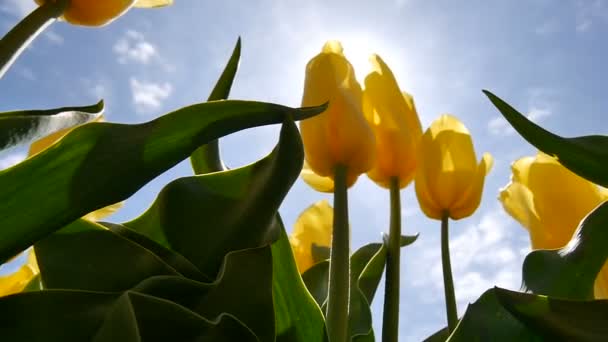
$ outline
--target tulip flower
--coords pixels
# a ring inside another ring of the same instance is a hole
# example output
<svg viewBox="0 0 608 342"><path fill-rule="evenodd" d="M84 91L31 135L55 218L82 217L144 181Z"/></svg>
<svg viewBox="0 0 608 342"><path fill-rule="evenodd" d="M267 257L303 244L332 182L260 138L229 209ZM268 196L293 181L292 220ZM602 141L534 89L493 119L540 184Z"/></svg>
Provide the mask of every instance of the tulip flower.
<svg viewBox="0 0 608 342"><path fill-rule="evenodd" d="M376 140L376 157L374 165L367 173L368 177L380 186L390 190L390 229L387 248L383 328L382 333L383 341L398 341L399 328L400 262L401 214L400 189L405 187L413 180L416 168L416 160L417 146L422 134L421 126L412 97L406 93L402 93L391 70L379 56L374 54L370 59L372 66L372 72L365 78L365 89L363 93L363 112L374 133Z"/></svg>
<svg viewBox="0 0 608 342"><path fill-rule="evenodd" d="M577 175L561 165L556 159L539 151L536 157L524 157L514 162L511 167L512 173L511 182L501 190L499 198L507 212L523 226L527 229L530 235L532 249L556 249L565 246L571 239L581 220L598 205L608 199L608 194L605 190ZM608 299L608 262L598 275L595 282L595 298L600 299Z"/></svg>
<svg viewBox="0 0 608 342"><path fill-rule="evenodd" d="M418 200L422 211L430 218L441 220L441 249L448 329L450 333L455 329L458 319L452 275L449 248L448 222L450 217L457 220L472 215L479 205L481 198L485 177L492 165L492 157L486 152L479 163L477 163L472 141L469 131L456 117L449 115L443 115L433 122L423 135L420 141L418 149L418 161L415 179L415 187Z"/></svg>
<svg viewBox="0 0 608 342"><path fill-rule="evenodd" d="M326 200L315 203L302 212L295 223L293 231L290 237L290 241L299 272L303 273L316 263L325 259L324 253L318 253L330 248L333 218L333 209Z"/></svg>
<svg viewBox="0 0 608 342"><path fill-rule="evenodd" d="M137 7L148 8L166 6L172 4L173 0L69 0L69 3L63 14L62 18L67 22L75 25L90 26L101 26L106 25L126 12L132 7ZM47 2L57 0L34 0L38 5L42 5Z"/></svg>
<svg viewBox="0 0 608 342"><path fill-rule="evenodd" d="M319 115L299 122L304 147L307 170L304 179L315 188L325 191L333 188L335 212L331 248L328 304L327 309L327 327L330 342L339 342L347 340L348 310L350 291L350 236L348 221L347 188L353 185L360 174L367 172L374 164L375 138L362 112L362 90L356 79L353 67L344 56L341 44L335 41L325 43L321 53L316 56L307 64L302 106L312 106L328 102L328 109ZM316 184L315 180L320 180L323 184ZM312 176L314 172L318 177Z"/></svg>
<svg viewBox="0 0 608 342"><path fill-rule="evenodd" d="M418 152L419 156L415 181L416 194L422 211L430 218L441 219L444 214L455 220L467 217L473 214L480 204L485 177L491 168L493 160L490 154L485 153L478 165L476 158L470 133L466 128L456 117L449 115L442 115L424 133L420 142Z"/></svg>
<svg viewBox="0 0 608 342"><path fill-rule="evenodd" d="M300 129L304 145L306 161L310 168L316 175L333 180L336 166L344 166L347 170L347 186L352 186L360 174L365 173L373 166L375 141L373 133L365 119L362 110L362 90L356 79L353 67L344 56L341 44L335 41L329 41L324 46L321 53L312 59L307 65L302 106L309 106L318 105L329 101L328 109L321 114L300 122ZM313 179L310 184L315 188L316 184Z"/></svg>
<svg viewBox="0 0 608 342"><path fill-rule="evenodd" d="M399 188L404 188L413 180L416 167L416 152L417 145L422 135L422 129L412 97L408 94L400 91L398 85L392 72L378 55L373 55L370 59L373 70L365 79L365 89L363 95L363 110L366 118L374 132L376 140L376 157L374 165L367 173L370 179L385 188L389 189L392 178L396 177L399 181Z"/></svg>
<svg viewBox="0 0 608 342"><path fill-rule="evenodd" d="M39 270L35 255L32 248L30 248L28 254L28 261L23 265L14 273L4 276L0 276L0 297L21 292L39 272Z"/></svg>

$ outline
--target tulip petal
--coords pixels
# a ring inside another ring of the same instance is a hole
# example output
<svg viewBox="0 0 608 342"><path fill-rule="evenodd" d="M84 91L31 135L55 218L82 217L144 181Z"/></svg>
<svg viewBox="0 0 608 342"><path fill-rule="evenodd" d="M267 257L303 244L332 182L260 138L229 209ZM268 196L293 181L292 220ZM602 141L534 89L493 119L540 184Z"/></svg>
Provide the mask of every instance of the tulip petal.
<svg viewBox="0 0 608 342"><path fill-rule="evenodd" d="M442 217L442 210L435 202L428 188L428 180L426 176L425 172L416 172L415 181L415 189L419 205L421 209L427 217L434 219L440 220Z"/></svg>
<svg viewBox="0 0 608 342"><path fill-rule="evenodd" d="M306 161L304 161L303 168L300 175L304 181L306 183L310 186L315 190L321 192L329 193L333 193L334 189L334 183L333 179L329 177L325 177L318 175L311 170L310 167Z"/></svg>
<svg viewBox="0 0 608 342"><path fill-rule="evenodd" d="M594 283L594 299L608 299L608 262L604 264L601 270L598 274Z"/></svg>
<svg viewBox="0 0 608 342"><path fill-rule="evenodd" d="M21 292L28 284L39 272L39 270L33 248L30 248L28 252L28 261L15 272L6 276L0 276L0 297Z"/></svg>
<svg viewBox="0 0 608 342"><path fill-rule="evenodd" d="M450 218L456 220L471 216L479 206L481 199L486 176L492 168L493 162L492 156L488 153L484 153L478 167L471 184L465 192L449 210Z"/></svg>
<svg viewBox="0 0 608 342"><path fill-rule="evenodd" d="M331 237L333 225L333 209L326 200L315 203L302 212L296 221L290 240L299 272L303 273L314 264L313 256L312 252L313 248L326 247L331 247Z"/></svg>
<svg viewBox="0 0 608 342"><path fill-rule="evenodd" d="M171 5L173 4L173 0L137 0L134 6L135 7L144 8L148 8L161 7Z"/></svg>

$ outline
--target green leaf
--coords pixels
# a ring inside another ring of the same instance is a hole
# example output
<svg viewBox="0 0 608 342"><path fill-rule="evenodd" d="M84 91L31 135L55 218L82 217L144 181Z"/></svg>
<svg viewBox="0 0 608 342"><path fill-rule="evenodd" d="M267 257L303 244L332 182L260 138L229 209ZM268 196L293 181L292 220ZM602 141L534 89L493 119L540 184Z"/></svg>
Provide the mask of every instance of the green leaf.
<svg viewBox="0 0 608 342"><path fill-rule="evenodd" d="M296 125L292 120L286 120L281 130L279 142L272 153L256 163L237 169L178 179L167 185L161 192L151 208L138 218L123 225L131 228L186 257L206 275L213 278L218 271L224 256L230 251L261 246L272 243L279 238L280 229L274 222L275 215L283 199L298 176L303 163L303 149Z"/></svg>
<svg viewBox="0 0 608 342"><path fill-rule="evenodd" d="M93 120L97 118L103 113L104 107L103 100L94 105L78 107L65 107L47 110L27 110L7 112L0 113L0 150L46 136L55 132L85 123Z"/></svg>
<svg viewBox="0 0 608 342"><path fill-rule="evenodd" d="M287 235L278 214L276 219L281 229L280 238L272 244L273 272L273 293L277 342L288 342L327 341L324 318L320 308L308 292L299 274Z"/></svg>
<svg viewBox="0 0 608 342"><path fill-rule="evenodd" d="M487 90L483 91L503 115L519 134L531 144L545 153L556 157L562 165L578 175L597 184L608 187L608 163L604 162L608 159L608 137L604 136L586 136L570 138L565 138L552 133L535 124L508 104Z"/></svg>
<svg viewBox="0 0 608 342"><path fill-rule="evenodd" d="M213 172L227 170L221 159L219 148L219 141L216 139L199 148L192 153L190 161L195 174L203 174ZM210 95L207 101L223 100L228 98L239 64L241 52L241 40L239 36L232 54L220 77Z"/></svg>
<svg viewBox="0 0 608 342"><path fill-rule="evenodd" d="M135 287L133 291L169 301L180 305L203 317L212 321L224 315L228 314L236 318L246 326L262 341L274 342L275 330L275 323L273 303L273 267L271 249L269 245L261 247L236 251L228 254L216 281L207 284L175 276L163 276L153 277L144 281Z"/></svg>
<svg viewBox="0 0 608 342"><path fill-rule="evenodd" d="M42 281L46 289L70 289L113 292L126 291L145 279L155 275L178 275L178 272L153 253L134 242L103 228L99 225L86 220L80 219L35 244L35 250L41 272Z"/></svg>
<svg viewBox="0 0 608 342"><path fill-rule="evenodd" d="M149 181L187 157L198 147L222 136L245 128L281 122L286 118L305 119L322 111L325 107L295 109L267 103L240 101L218 101L188 106L144 124L130 125L106 123L91 123L77 128L64 137L61 142L16 166L0 172L0 202L4 204L0 208L0 263L5 261L42 238L90 212L126 199ZM36 200L36 206L32 208L32 199ZM290 160L288 164L297 164Z"/></svg>
<svg viewBox="0 0 608 342"><path fill-rule="evenodd" d="M473 304L469 304L464 314L456 328L447 341L452 342L487 341L504 342L520 341L525 342L539 342L544 340L540 335L530 330L514 317L502 306L497 297L496 288L488 290Z"/></svg>
<svg viewBox="0 0 608 342"><path fill-rule="evenodd" d="M363 246L351 256L351 292L349 326L351 339L355 341L373 341L372 318L370 306L383 273L386 261L386 249L385 244L374 243ZM329 269L329 261L323 261L310 267L302 276L306 286L320 307L327 301ZM414 242L419 236L401 236L401 247L406 246Z"/></svg>
<svg viewBox="0 0 608 342"><path fill-rule="evenodd" d="M530 329L536 332L547 341L605 341L608 336L608 300L584 301L573 301L517 292L496 288L495 291L496 295L505 308L521 321Z"/></svg>
<svg viewBox="0 0 608 342"><path fill-rule="evenodd" d="M47 290L19 294L0 298L0 312L4 313L0 325L0 333L3 340L40 342L53 341L75 342L86 341L107 342L116 341L134 342L145 341L191 340L202 341L258 341L251 331L239 321L230 315L224 315L212 322L185 308L169 301L143 294L129 291L123 294L117 293L64 290Z"/></svg>
<svg viewBox="0 0 608 342"><path fill-rule="evenodd" d="M594 298L594 283L597 276L608 257L608 220L608 202L604 202L596 208L586 217L582 220L568 245L560 249L554 250L534 250L524 259L522 291L570 299L583 300Z"/></svg>

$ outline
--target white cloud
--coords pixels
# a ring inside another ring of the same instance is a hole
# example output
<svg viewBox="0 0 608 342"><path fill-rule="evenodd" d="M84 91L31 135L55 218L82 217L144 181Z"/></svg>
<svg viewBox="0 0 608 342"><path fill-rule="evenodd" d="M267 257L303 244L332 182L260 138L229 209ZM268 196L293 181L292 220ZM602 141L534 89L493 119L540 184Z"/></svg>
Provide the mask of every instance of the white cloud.
<svg viewBox="0 0 608 342"><path fill-rule="evenodd" d="M598 22L608 22L608 0L578 0L576 3L576 24L575 28L577 32L581 33L589 31L594 24Z"/></svg>
<svg viewBox="0 0 608 342"><path fill-rule="evenodd" d="M19 163L25 159L26 157L25 153L16 152L7 155L1 158L0 159L0 170L2 170L10 167Z"/></svg>
<svg viewBox="0 0 608 342"><path fill-rule="evenodd" d="M20 18L24 17L30 13L37 7L36 3L32 0L33 1L25 0L3 0L4 4L0 4L0 11L7 13Z"/></svg>
<svg viewBox="0 0 608 342"><path fill-rule="evenodd" d="M512 135L516 132L511 125L501 116L497 116L490 120L487 125L489 132L494 135L499 136L508 136ZM538 124L548 117L552 115L552 113L549 109L545 108L540 108L532 107L526 116L528 119Z"/></svg>
<svg viewBox="0 0 608 342"><path fill-rule="evenodd" d="M142 64L147 64L155 58L158 58L158 51L155 45L146 40L142 33L132 30L128 30L123 37L120 38L113 47L114 52L117 54L119 63L124 64L131 62Z"/></svg>
<svg viewBox="0 0 608 342"><path fill-rule="evenodd" d="M140 81L132 77L130 80L130 84L132 95L132 99L137 111L140 113L146 113L161 108L162 102L170 96L173 89L172 85L168 82L159 83Z"/></svg>
<svg viewBox="0 0 608 342"><path fill-rule="evenodd" d="M57 45L62 45L64 42L64 38L60 35L52 31L49 30L45 32L45 37L51 42Z"/></svg>
<svg viewBox="0 0 608 342"><path fill-rule="evenodd" d="M467 304L474 301L486 290L495 286L512 289L519 289L521 274L521 267L523 259L520 235L525 234L523 229L511 224L512 220L497 206L482 215L478 222L467 227L459 232L453 228L449 231L454 234L450 241L450 250L454 283L459 310L462 313ZM419 257L417 263L421 269L416 270L416 274L427 274L428 276L417 278L412 285L419 288L433 288L434 295L426 300L431 302L444 300L443 289L443 278L439 239L425 241L428 246L417 246L423 251Z"/></svg>

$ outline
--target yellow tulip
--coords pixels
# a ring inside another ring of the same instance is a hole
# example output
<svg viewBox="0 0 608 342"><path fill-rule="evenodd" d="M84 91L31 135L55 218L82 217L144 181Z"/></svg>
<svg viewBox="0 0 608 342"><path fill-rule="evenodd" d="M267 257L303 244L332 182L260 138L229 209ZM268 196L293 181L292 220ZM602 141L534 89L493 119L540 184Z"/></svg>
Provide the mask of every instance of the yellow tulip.
<svg viewBox="0 0 608 342"><path fill-rule="evenodd" d="M355 182L359 175L369 170L373 165L374 160L375 140L373 133L362 113L362 90L356 79L353 67L344 56L341 44L335 41L329 41L324 46L321 53L316 56L307 64L304 91L302 102L302 106L309 106L318 105L329 101L328 109L321 114L309 119L300 122L300 128L304 145L307 164L316 175L333 179L336 166L343 166L347 168L347 183L349 187Z"/></svg>
<svg viewBox="0 0 608 342"><path fill-rule="evenodd" d="M370 60L374 70L365 78L365 89L363 95L363 111L367 120L372 128L376 138L376 160L372 169L367 172L368 177L384 188L390 188L391 179L395 177L399 180L399 187L402 188L406 186L413 180L416 167L416 148L422 134L422 130L412 96L401 92L392 72L380 57L373 54Z"/></svg>
<svg viewBox="0 0 608 342"><path fill-rule="evenodd" d="M320 260L318 260L313 252L313 248L330 248L333 222L333 209L327 201L323 200L315 203L302 212L295 223L293 231L290 237L290 241L299 272L303 273Z"/></svg>
<svg viewBox="0 0 608 342"><path fill-rule="evenodd" d="M540 152L536 157L523 157L512 164L512 174L511 181L505 188L501 190L499 198L507 212L529 231L532 249L554 249L563 247L569 242L580 222L590 211L608 198L608 194L596 185L576 175L564 167L554 158ZM595 297L604 299L608 298L608 262L595 280Z"/></svg>
<svg viewBox="0 0 608 342"><path fill-rule="evenodd" d="M419 143L417 167L415 179L416 194L421 208L429 218L441 219L444 213L456 220L472 215L479 205L481 198L485 177L491 168L493 160L490 154L484 153L481 161L477 164L472 140L469 132L466 128L456 117L449 115L443 115L433 122L423 135Z"/></svg>
<svg viewBox="0 0 608 342"><path fill-rule="evenodd" d="M173 0L70 0L69 4L63 15L64 20L72 24L86 26L101 26L109 23L123 14L133 6L146 8L159 7L172 4ZM58 1L56 0L34 0L39 6L49 1Z"/></svg>
<svg viewBox="0 0 608 342"><path fill-rule="evenodd" d="M39 272L39 270L35 255L32 248L30 248L28 254L28 260L18 271L6 276L0 276L0 297L21 292Z"/></svg>

